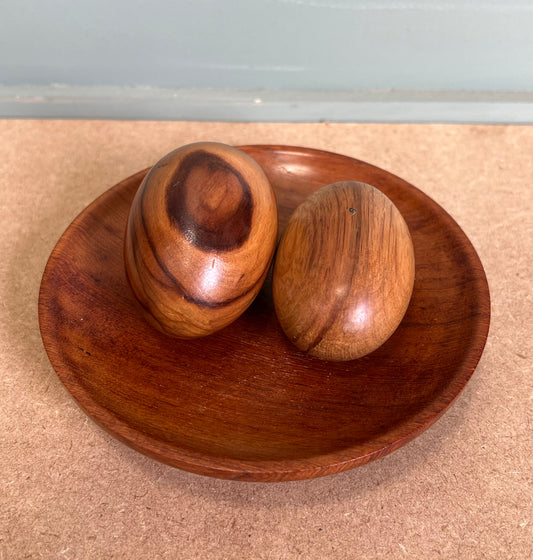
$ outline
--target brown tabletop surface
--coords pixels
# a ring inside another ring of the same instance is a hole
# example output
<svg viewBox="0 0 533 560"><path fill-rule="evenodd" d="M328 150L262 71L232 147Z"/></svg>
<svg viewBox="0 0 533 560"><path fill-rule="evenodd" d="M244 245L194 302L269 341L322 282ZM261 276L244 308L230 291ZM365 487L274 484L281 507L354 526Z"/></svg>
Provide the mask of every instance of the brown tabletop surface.
<svg viewBox="0 0 533 560"><path fill-rule="evenodd" d="M316 124L4 120L0 122L0 253L0 380L2 403L0 418L0 559L37 558L84 559L114 558L245 559L329 559L374 558L524 559L532 557L532 429L533 127L412 124ZM37 303L40 280L49 254L71 220L101 193L127 176L154 164L161 156L181 145L203 139L231 144L283 144L323 149L358 158L390 171L424 191L450 213L469 237L482 260L489 283L492 303L491 327L484 354L469 383L447 413L418 438L386 457L341 474L297 482L249 483L222 480L191 474L159 463L121 444L90 420L64 388L47 359L38 328Z"/></svg>

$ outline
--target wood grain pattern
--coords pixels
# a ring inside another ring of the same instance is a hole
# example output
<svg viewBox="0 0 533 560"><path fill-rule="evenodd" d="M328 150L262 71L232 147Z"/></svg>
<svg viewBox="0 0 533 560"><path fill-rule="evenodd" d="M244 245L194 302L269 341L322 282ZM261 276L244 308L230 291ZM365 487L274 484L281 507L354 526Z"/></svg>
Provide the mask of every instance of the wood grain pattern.
<svg viewBox="0 0 533 560"><path fill-rule="evenodd" d="M315 190L334 181L355 180L375 185L395 203L409 226L415 252L416 274L412 298L404 319L391 338L375 352L351 362L326 362L298 351L284 335L274 313L269 278L251 307L231 325L207 338L184 340L168 337L149 326L139 312L127 283L122 256L125 228L132 201L146 171L130 177L103 194L75 219L53 250L43 275L39 300L39 318L43 342L51 362L64 385L89 416L116 437L145 454L179 468L214 477L252 481L296 480L331 474L361 465L398 449L433 423L451 404L471 376L483 350L489 326L490 302L484 270L474 248L454 220L438 205L419 190L394 175L363 162L337 154L308 149L278 146L250 146L241 148L261 164L276 192L282 232L295 208Z"/></svg>
<svg viewBox="0 0 533 560"><path fill-rule="evenodd" d="M184 146L163 157L149 172L142 182L131 206L125 240L125 264L128 280L148 321L164 333L181 338L193 338L209 335L234 321L253 301L265 280L274 252L277 239L277 206L274 192L264 173L254 160L239 150L221 143L203 142Z"/></svg>
<svg viewBox="0 0 533 560"><path fill-rule="evenodd" d="M323 187L314 193L296 209L283 233L277 252L273 276L273 299L277 316L286 335L302 351L326 360L350 360L359 358L377 349L391 336L406 312L413 288L415 267L413 246L407 225L393 202L380 191L369 185L352 181L344 181Z"/></svg>

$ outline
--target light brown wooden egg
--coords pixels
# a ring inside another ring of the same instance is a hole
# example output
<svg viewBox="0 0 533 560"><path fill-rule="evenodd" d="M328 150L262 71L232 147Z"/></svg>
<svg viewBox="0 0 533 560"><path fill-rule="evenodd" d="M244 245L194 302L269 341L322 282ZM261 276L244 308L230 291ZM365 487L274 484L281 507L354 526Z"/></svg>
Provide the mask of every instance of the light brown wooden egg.
<svg viewBox="0 0 533 560"><path fill-rule="evenodd" d="M236 148L218 143L204 142L184 146L163 157L149 172L139 188L131 207L125 239L125 263L128 280L149 321L166 334L182 338L193 338L208 335L228 325L243 313L259 292L270 266L277 238L277 207L274 191L260 166L249 156Z"/></svg>
<svg viewBox="0 0 533 560"><path fill-rule="evenodd" d="M395 331L407 310L413 288L415 269L414 251L408 228L397 207L381 191L367 184L348 181L326 186L315 192L295 210L282 236L277 252L273 275L273 296L276 313L282 328L290 340L301 350L319 358L338 361L356 359L369 353L381 346Z"/></svg>

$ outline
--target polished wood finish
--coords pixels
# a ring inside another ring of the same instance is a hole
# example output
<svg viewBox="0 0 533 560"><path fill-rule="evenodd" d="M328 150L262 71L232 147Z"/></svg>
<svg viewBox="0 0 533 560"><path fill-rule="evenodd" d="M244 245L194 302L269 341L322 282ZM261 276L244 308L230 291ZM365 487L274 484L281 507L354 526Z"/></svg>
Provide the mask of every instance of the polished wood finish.
<svg viewBox="0 0 533 560"><path fill-rule="evenodd" d="M273 277L273 299L277 316L286 335L301 350L322 359L343 361L359 358L377 349L392 335L406 312L413 288L415 268L414 252L408 227L401 214L388 197L371 185L353 181L343 181L323 187L311 195L295 210L284 232L277 251Z"/></svg>
<svg viewBox="0 0 533 560"><path fill-rule="evenodd" d="M267 275L277 242L277 207L274 191L260 166L245 153L233 147L214 142L201 142L178 148L156 163L143 180L131 206L125 239L125 264L128 280L145 316L151 324L166 334L182 338L194 338L208 335L228 325L246 310L258 293Z"/></svg>
<svg viewBox="0 0 533 560"><path fill-rule="evenodd" d="M335 181L354 180L375 185L394 202L409 226L415 252L416 272L413 294L406 315L395 333L375 352L350 362L328 362L300 353L282 332L274 313L269 278L250 308L231 325L207 338L184 340L168 337L148 325L139 312L125 276L122 255L125 227L133 198L146 172L131 176L102 195L75 219L53 250L42 279L39 303L40 330L50 361L71 395L95 421L128 445L163 462L204 475L251 481L276 481L301 479L336 473L369 462L395 450L428 428L452 403L473 373L483 350L489 326L490 300L485 274L474 248L457 224L439 205L402 179L366 163L345 156L309 149L278 146L250 146L241 148L259 162L276 190L281 232L296 207L315 190Z"/></svg>

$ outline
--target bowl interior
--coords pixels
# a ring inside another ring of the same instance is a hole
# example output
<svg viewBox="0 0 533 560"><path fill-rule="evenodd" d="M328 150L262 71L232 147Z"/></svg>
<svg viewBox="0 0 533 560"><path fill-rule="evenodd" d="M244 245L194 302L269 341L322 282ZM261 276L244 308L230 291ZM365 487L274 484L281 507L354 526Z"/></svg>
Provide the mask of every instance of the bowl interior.
<svg viewBox="0 0 533 560"><path fill-rule="evenodd" d="M470 242L448 214L419 190L394 175L363 162L335 154L300 148L268 146L242 147L263 166L278 195L280 233L295 207L318 187L341 180L364 181L382 190L397 205L409 226L415 251L416 271L414 291L406 316L392 337L374 353L352 362L330 363L302 354L288 341L278 325L272 304L270 278L249 310L229 327L207 338L185 341L168 338L148 325L142 317L125 279L122 249L129 206L145 172L130 177L105 193L75 219L52 253L42 281L39 307L41 331L50 360L66 387L86 411L109 432L144 453L175 466L208 475L249 480L287 480L328 474L350 468L392 451L425 429L448 407L470 377L480 357L488 331L489 295L483 268Z"/></svg>

